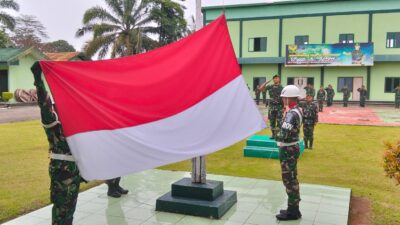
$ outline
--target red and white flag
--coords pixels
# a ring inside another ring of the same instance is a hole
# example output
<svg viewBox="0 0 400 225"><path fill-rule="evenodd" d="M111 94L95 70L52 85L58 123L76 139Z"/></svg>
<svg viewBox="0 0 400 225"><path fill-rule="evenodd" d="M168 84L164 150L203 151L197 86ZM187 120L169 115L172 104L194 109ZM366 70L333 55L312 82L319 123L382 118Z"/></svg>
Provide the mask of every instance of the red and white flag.
<svg viewBox="0 0 400 225"><path fill-rule="evenodd" d="M175 43L147 53L118 59L100 61L68 62L40 61L40 64L55 101L66 138L83 177L88 180L112 178L211 153L231 145L264 128L265 124L262 117L250 95L237 61L227 28L225 17L221 17L194 34Z"/></svg>

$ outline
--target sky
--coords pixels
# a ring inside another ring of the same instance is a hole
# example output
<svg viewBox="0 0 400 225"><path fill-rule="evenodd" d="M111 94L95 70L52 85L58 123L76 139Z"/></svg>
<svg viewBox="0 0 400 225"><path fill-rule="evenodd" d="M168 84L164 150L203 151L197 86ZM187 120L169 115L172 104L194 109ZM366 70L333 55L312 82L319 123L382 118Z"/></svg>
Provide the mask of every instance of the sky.
<svg viewBox="0 0 400 225"><path fill-rule="evenodd" d="M50 39L45 41L53 41L62 39L67 41L71 44L79 51L81 50L84 44L90 37L75 38L75 33L78 28L82 27L82 18L85 11L89 8L97 5L104 6L104 0L29 0L16 0L20 6L20 14L34 15L40 20L47 29ZM202 6L229 4L247 3L270 2L272 0L202 0ZM195 12L195 0L186 0L185 5L187 8L185 12L185 17L190 18Z"/></svg>

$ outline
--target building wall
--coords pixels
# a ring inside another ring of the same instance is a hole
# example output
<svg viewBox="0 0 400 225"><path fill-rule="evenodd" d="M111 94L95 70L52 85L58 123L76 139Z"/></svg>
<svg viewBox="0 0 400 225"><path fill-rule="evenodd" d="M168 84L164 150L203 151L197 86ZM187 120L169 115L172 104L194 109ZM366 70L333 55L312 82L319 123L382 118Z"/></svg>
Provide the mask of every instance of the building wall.
<svg viewBox="0 0 400 225"><path fill-rule="evenodd" d="M303 18L297 18L283 19L282 42L282 56L286 56L286 46L290 44L294 44L295 40L295 36L309 35L309 44L317 44L322 42L322 37L323 17L305 17Z"/></svg>
<svg viewBox="0 0 400 225"><path fill-rule="evenodd" d="M399 24L400 17L400 13L382 13L373 15L372 30L373 30L372 35L372 41L374 42L374 46L375 54L388 54L386 55L400 54L400 48L386 48L386 44L387 32L400 32L400 22Z"/></svg>
<svg viewBox="0 0 400 225"><path fill-rule="evenodd" d="M367 80L367 68L365 67L327 67L326 69L325 67L324 86L327 87L331 83L336 93L335 96L334 100L343 100L343 96L342 93L338 92L337 87L338 89L338 78L341 77L362 77L363 79L363 83L366 84Z"/></svg>
<svg viewBox="0 0 400 225"><path fill-rule="evenodd" d="M247 21L243 21L243 37L242 41L243 45L242 57L278 57L279 45L275 44L279 42L279 20L275 19L273 20L263 20ZM267 37L267 52L249 52L249 39L258 37Z"/></svg>
<svg viewBox="0 0 400 225"><path fill-rule="evenodd" d="M314 78L314 87L319 87L320 83L320 71L321 71L319 67L283 67L282 70L281 77L281 81L282 85L287 85L287 78L290 77L297 77L310 78Z"/></svg>
<svg viewBox="0 0 400 225"><path fill-rule="evenodd" d="M386 93L384 92L385 82L385 77L396 77L400 78L400 63L391 63L387 62L389 63L377 63L372 67L371 72L371 88L370 92L371 96L371 100L380 101L394 101L394 94L392 93Z"/></svg>
<svg viewBox="0 0 400 225"><path fill-rule="evenodd" d="M228 21L228 26L229 32L231 39L235 52L236 56L239 57L240 45L240 22L238 21L230 21L229 23Z"/></svg>
<svg viewBox="0 0 400 225"><path fill-rule="evenodd" d="M254 97L253 84L253 78L256 77L265 77L267 81L268 80L273 78L272 77L278 72L278 66L275 64L259 64L257 65L243 65L242 68L242 73L244 77L246 82L250 88L250 90L253 96Z"/></svg>
<svg viewBox="0 0 400 225"><path fill-rule="evenodd" d="M339 34L345 34L350 33L354 34L354 38L355 42L368 42L369 18L369 14L362 14L360 15L351 15L329 16L326 17L326 43L339 43Z"/></svg>
<svg viewBox="0 0 400 225"><path fill-rule="evenodd" d="M37 60L33 58L34 57L28 55L20 59L19 64L20 65L10 65L9 68L9 91L13 93L14 93L15 90L19 88L24 89L31 89L35 88L33 82L34 84L34 79L31 71L30 70L31 67L34 63Z"/></svg>

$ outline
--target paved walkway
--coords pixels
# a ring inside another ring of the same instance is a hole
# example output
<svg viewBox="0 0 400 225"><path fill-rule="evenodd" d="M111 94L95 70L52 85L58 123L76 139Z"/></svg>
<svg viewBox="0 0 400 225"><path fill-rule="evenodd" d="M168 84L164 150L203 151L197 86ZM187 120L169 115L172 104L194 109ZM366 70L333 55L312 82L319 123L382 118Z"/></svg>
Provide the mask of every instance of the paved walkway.
<svg viewBox="0 0 400 225"><path fill-rule="evenodd" d="M0 106L0 123L4 123L22 121L32 120L39 119L40 117L40 111L38 106L15 106L8 108L4 106Z"/></svg>
<svg viewBox="0 0 400 225"><path fill-rule="evenodd" d="M190 173L156 170L144 171L122 178L122 186L130 190L129 194L119 199L110 198L106 196L107 188L104 184L79 194L77 209L74 222L75 225L131 225L135 224L153 225L157 224L164 225L170 224L185 225L264 225L284 224L289 225L347 225L348 219L351 190L343 188L315 185L301 184L301 209L303 216L301 220L289 222L278 222L275 218L275 214L282 208L286 206L286 196L282 182L256 179L216 175L208 175L208 179L224 181L224 189L237 191L238 201L221 220L216 220L170 213L158 212L154 211L156 199L170 190L170 184L184 177L190 177ZM8 222L2 225L51 225L51 205Z"/></svg>

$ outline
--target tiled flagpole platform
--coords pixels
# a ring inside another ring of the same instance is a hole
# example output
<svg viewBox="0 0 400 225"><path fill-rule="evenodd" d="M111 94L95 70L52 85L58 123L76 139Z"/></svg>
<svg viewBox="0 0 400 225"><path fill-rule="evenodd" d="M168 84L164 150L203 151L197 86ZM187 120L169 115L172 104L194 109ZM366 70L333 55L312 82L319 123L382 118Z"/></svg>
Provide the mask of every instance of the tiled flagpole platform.
<svg viewBox="0 0 400 225"><path fill-rule="evenodd" d="M348 221L350 197L351 193L350 189L317 185L301 184L301 201L300 206L303 216L301 220L289 222L279 222L275 219L275 215L281 208L285 208L287 200L283 185L280 181L275 181L208 174L207 178L217 180L224 181L225 188L237 191L238 202L219 220L215 220L171 213L155 212L156 199L171 189L171 184L183 177L190 177L190 173L155 170L149 170L122 178L122 186L130 190L129 194L119 199L108 198L106 194L107 189L106 185L101 185L79 194L77 209L75 214L74 225L153 225L157 224L164 225L172 224L187 225L271 225L279 224L288 225L347 225ZM5 223L3 225L51 225L51 205Z"/></svg>
<svg viewBox="0 0 400 225"><path fill-rule="evenodd" d="M275 159L279 159L279 148L275 140L270 137L271 136L265 136L255 135L253 136L252 136L246 140L246 146L244 149L244 156L247 157L268 158ZM301 156L304 152L305 148L304 142L302 139L299 143L300 149L300 154Z"/></svg>

